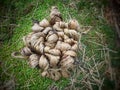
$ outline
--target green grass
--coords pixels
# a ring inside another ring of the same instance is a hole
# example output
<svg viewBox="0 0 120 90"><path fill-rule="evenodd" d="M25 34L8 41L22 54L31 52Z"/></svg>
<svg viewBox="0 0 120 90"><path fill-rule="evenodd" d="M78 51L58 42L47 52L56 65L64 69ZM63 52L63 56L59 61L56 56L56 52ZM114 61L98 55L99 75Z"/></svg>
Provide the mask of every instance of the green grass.
<svg viewBox="0 0 120 90"><path fill-rule="evenodd" d="M71 18L76 18L82 26L92 26L92 30L86 35L83 35L81 42L86 46L86 55L90 56L93 55L92 51L93 51L95 55L96 52L96 60L100 61L103 60L103 57L100 57L100 52L95 49L101 49L102 47L98 45L89 42L87 41L92 41L103 44L107 44L108 48L114 49L115 51L115 46L113 42L114 42L115 36L114 32L112 30L107 24L104 17L102 16L102 12L103 8L106 4L106 2L102 2L94 1L95 2L89 1L81 0L76 3L75 1L69 0L46 0L42 1L36 0L29 0L23 1L25 0L20 0L17 2L14 0L12 0L10 6L14 6L16 8L16 12L12 13L12 15L16 14L16 25L17 23L18 27L14 28L12 37L4 41L1 47L0 48L0 60L2 63L0 67L0 74L1 72L0 81L2 82L10 80L14 78L16 85L16 90L22 90L20 89L29 90L46 90L48 87L49 86L53 84L57 86L58 86L59 89L62 89L66 87L70 81L69 79L62 79L56 82L50 79L41 77L40 74L40 70L36 69L33 69L29 67L26 60L20 59L15 59L11 57L11 53L15 51L17 51L24 46L22 41L22 37L30 32L31 32L31 28L32 24L31 18L35 18L36 19L41 20L47 17L48 19L48 14L49 16L51 6L55 5L58 7L62 14L65 21L67 21ZM33 8L30 11L30 12L24 15L25 12L24 11L30 8L28 8L30 4L33 4ZM99 35L96 34L96 32L99 32L103 36L102 41L99 36ZM76 7L71 7L69 4L73 2L74 3ZM9 1L10 0L7 0L3 2L8 5Z"/></svg>

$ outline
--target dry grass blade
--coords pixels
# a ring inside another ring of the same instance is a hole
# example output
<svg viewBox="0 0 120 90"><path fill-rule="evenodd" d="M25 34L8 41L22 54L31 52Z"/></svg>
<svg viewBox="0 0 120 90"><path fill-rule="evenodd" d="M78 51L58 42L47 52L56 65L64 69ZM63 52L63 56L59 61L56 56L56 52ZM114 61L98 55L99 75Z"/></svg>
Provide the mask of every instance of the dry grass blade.
<svg viewBox="0 0 120 90"><path fill-rule="evenodd" d="M104 81L104 77L102 77L101 71L106 64L106 62L109 63L107 59L110 59L109 53L107 53L110 51L116 53L116 51L110 49L103 45L96 42L91 41L87 41L90 42L96 45L101 46L104 48L106 48L100 51L102 53L101 58L102 59L106 59L104 60L98 60L97 62L96 57L96 53L95 55L93 50L92 52L92 56L90 57L87 56L86 46L83 43L82 45L79 41L79 52L80 50L79 54L82 56L82 60L77 59L79 60L75 60L79 62L75 65L77 65L76 72L74 69L74 75L71 81L71 88L74 88L73 85L80 84L81 87L79 88L93 90L93 86L96 86L100 89L98 90L102 90L103 83ZM81 75L81 79L79 79L80 77ZM106 52L107 49L108 52ZM82 87L83 86L85 87Z"/></svg>
<svg viewBox="0 0 120 90"><path fill-rule="evenodd" d="M99 43L93 41L87 40L87 42L93 43L93 44L104 47L105 50L109 50L110 52L117 53L117 51L115 51Z"/></svg>
<svg viewBox="0 0 120 90"><path fill-rule="evenodd" d="M59 90L57 86L53 83L53 84L48 87L48 90Z"/></svg>
<svg viewBox="0 0 120 90"><path fill-rule="evenodd" d="M81 33L83 34L87 34L92 28L92 26L82 26L80 30Z"/></svg>
<svg viewBox="0 0 120 90"><path fill-rule="evenodd" d="M105 61L108 66L106 68L106 73L109 73L110 75L110 79L113 80L113 71L111 65L111 61L109 53L109 51L105 51L104 49L104 53Z"/></svg>

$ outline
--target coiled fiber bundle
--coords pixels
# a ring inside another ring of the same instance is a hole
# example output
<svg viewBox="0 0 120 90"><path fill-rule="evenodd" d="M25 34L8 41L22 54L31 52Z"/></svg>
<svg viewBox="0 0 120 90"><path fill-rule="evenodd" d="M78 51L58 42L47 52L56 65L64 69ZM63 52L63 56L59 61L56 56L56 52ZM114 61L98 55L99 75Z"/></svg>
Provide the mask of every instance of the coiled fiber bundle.
<svg viewBox="0 0 120 90"><path fill-rule="evenodd" d="M72 70L74 68L74 64L76 56L77 56L78 42L79 37L78 33L79 25L77 21L73 19L74 20L71 20L67 23L62 20L62 18L61 14L56 6L53 6L51 10L50 16L50 20L44 19L43 20L39 22L35 22L33 26L32 27L32 32L27 35L23 37L23 40L25 47L20 50L20 54L22 55L22 57L27 58L28 60L29 65L33 68L38 67L40 68L42 72L41 75L44 77L48 77L54 80L59 80L61 76L66 78L70 76L70 71L68 70ZM17 57L21 57L21 56L17 56L16 55L15 51L13 54L12 52L12 56Z"/></svg>

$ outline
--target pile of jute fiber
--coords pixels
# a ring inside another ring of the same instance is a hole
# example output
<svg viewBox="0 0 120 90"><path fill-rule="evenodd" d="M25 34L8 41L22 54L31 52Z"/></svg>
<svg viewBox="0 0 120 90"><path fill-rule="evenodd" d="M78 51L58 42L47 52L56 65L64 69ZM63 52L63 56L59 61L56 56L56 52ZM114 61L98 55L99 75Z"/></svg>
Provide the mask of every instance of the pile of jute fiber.
<svg viewBox="0 0 120 90"><path fill-rule="evenodd" d="M45 19L39 22L40 21L34 21L34 23L32 27L32 32L27 35L23 37L24 47L18 52L14 52L13 51L12 56L18 58L23 58L27 59L30 66L30 67L34 68L39 67L39 69L43 72L40 74L44 77L47 77L52 79L54 80L58 80L62 77L64 77L66 78L70 76L70 71L72 71L75 67L75 65L74 65L77 55L78 44L79 34L78 35L79 26L78 21L74 19L69 20L69 22L67 23L63 21L61 14L56 6L53 6L51 10L50 17L50 19L49 20ZM20 53L20 55L17 54Z"/></svg>

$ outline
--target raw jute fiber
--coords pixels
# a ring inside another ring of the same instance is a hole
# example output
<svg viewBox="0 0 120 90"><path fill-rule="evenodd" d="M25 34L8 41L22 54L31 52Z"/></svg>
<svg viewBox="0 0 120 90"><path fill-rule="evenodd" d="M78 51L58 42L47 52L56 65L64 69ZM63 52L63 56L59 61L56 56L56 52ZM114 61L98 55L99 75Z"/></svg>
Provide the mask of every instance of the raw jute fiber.
<svg viewBox="0 0 120 90"><path fill-rule="evenodd" d="M17 52L13 52L12 55L13 57L20 58L25 58L27 59L30 66L30 67L34 68L39 67L39 69L43 72L40 74L44 77L47 77L52 79L54 80L58 80L62 77L64 77L66 78L70 76L70 71L74 69L75 65L74 66L75 59L77 56L78 42L79 36L78 32L79 28L79 24L78 24L77 20L73 19L68 22L67 23L63 21L61 14L56 6L53 6L51 10L50 16L50 20L44 19L41 21L34 21L34 23L31 29L32 29L32 32L27 35L23 37L24 47L18 52L22 55L19 55L18 57Z"/></svg>

